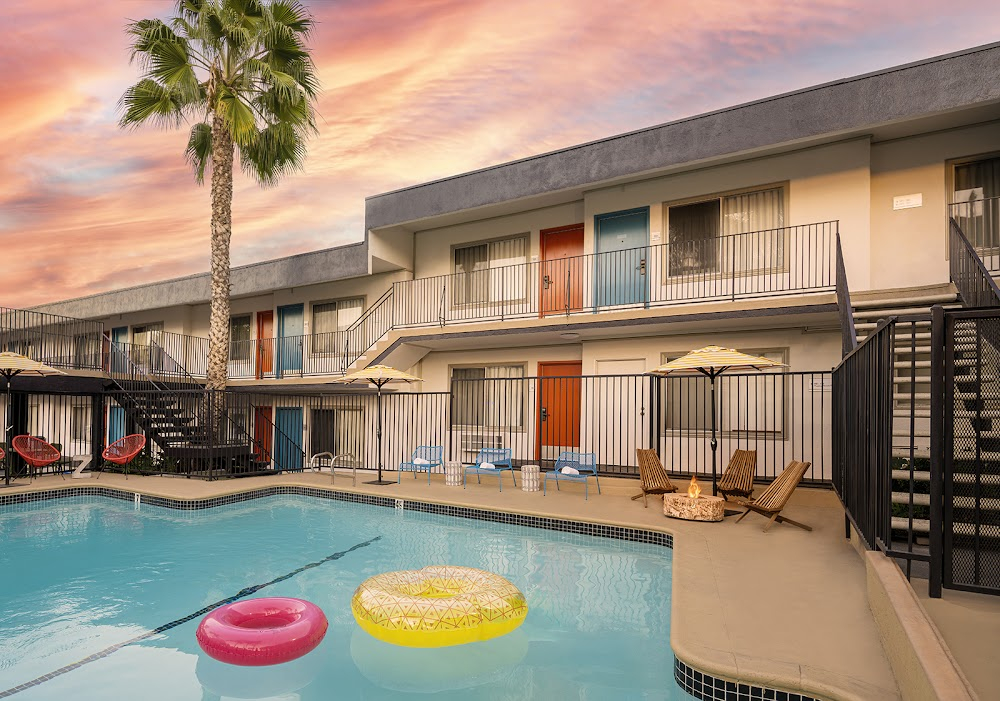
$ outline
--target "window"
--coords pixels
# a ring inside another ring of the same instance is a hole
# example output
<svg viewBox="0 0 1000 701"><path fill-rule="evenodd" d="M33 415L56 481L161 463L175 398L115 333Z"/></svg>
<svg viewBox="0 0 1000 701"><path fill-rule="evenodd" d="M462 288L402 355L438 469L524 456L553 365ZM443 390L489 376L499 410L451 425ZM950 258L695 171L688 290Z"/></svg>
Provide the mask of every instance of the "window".
<svg viewBox="0 0 1000 701"><path fill-rule="evenodd" d="M229 356L230 360L249 361L252 356L251 325L251 315L243 315L230 318L230 351Z"/></svg>
<svg viewBox="0 0 1000 701"><path fill-rule="evenodd" d="M138 366L148 371L157 371L163 367L162 356L163 351L159 346L162 341L163 322L156 322L132 327L132 360ZM156 344L155 349L152 344Z"/></svg>
<svg viewBox="0 0 1000 701"><path fill-rule="evenodd" d="M781 367L758 371L749 370L745 372L735 369L729 374L723 374L716 379L716 418L718 432L781 432L783 426L785 398L785 383L783 378L773 376L782 372ZM664 421L666 431L711 432L710 381L707 377L677 374L662 378L664 402ZM766 350L741 349L744 352L784 363L786 354L784 350ZM665 354L662 359L664 363L682 356Z"/></svg>
<svg viewBox="0 0 1000 701"><path fill-rule="evenodd" d="M723 196L692 204L671 206L667 208L669 244L667 265L671 276L735 271L744 272L782 267L784 252L784 204L782 187Z"/></svg>
<svg viewBox="0 0 1000 701"><path fill-rule="evenodd" d="M316 304L312 304L312 354L333 354L338 352L339 345L337 332L346 331L353 323L359 319L363 310L364 301L361 297Z"/></svg>
<svg viewBox="0 0 1000 701"><path fill-rule="evenodd" d="M497 365L491 366L452 368L453 411L452 424L458 426L501 428L521 428L524 423L524 365Z"/></svg>
<svg viewBox="0 0 1000 701"><path fill-rule="evenodd" d="M1000 247L1000 156L961 164L956 164L954 168L954 190L951 214L974 246L980 249Z"/></svg>
<svg viewBox="0 0 1000 701"><path fill-rule="evenodd" d="M491 242L462 247L454 249L454 279L452 297L454 304L466 304L523 300L526 295L527 272L524 265L527 261L528 240L526 235Z"/></svg>
<svg viewBox="0 0 1000 701"><path fill-rule="evenodd" d="M73 367L77 369L92 368L101 368L101 338L95 334L79 334L74 337L74 363Z"/></svg>

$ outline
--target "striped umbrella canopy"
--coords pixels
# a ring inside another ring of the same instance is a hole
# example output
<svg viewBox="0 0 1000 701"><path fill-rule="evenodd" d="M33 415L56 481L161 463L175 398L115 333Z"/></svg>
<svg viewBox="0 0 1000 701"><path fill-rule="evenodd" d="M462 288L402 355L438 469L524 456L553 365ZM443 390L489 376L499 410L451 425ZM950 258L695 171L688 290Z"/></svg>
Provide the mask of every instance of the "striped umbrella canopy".
<svg viewBox="0 0 1000 701"><path fill-rule="evenodd" d="M13 425L9 419L11 400L11 379L17 375L23 375L44 376L58 374L66 374L61 371L19 354L7 351L0 352L0 375L7 380L7 409L5 413L4 442L10 446L10 438L9 433ZM10 471L9 464L5 469L5 485L10 486Z"/></svg>
<svg viewBox="0 0 1000 701"><path fill-rule="evenodd" d="M403 382L407 383L422 382L422 378L417 377L391 367L383 365L374 365L354 371L332 381L337 384L348 384L359 382L374 384L377 389L377 406L378 420L377 424L378 476L376 481L366 482L370 484L385 485L394 483L382 479L383 462L381 392L382 386L391 382Z"/></svg>
<svg viewBox="0 0 1000 701"><path fill-rule="evenodd" d="M694 350L681 357L666 363L650 371L651 374L666 375L673 372L682 371L696 371L711 378L721 374L732 368L748 368L758 370L770 367L784 367L783 363L758 356L751 355L714 345L710 345L700 349Z"/></svg>
<svg viewBox="0 0 1000 701"><path fill-rule="evenodd" d="M717 495L717 456L715 382L716 377L733 368L761 370L772 367L784 367L783 363L758 356L751 355L714 345L710 345L700 349L694 350L679 358L664 364L650 371L649 374L666 375L675 372L687 371L700 373L709 378L711 387L711 444L712 454L712 494Z"/></svg>

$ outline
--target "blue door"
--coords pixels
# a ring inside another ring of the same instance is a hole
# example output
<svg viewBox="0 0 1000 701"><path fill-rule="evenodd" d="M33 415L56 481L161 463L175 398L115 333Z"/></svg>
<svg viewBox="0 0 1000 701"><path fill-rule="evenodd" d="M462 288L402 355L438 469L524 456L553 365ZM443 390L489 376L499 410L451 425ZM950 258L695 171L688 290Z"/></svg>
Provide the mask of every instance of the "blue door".
<svg viewBox="0 0 1000 701"><path fill-rule="evenodd" d="M127 353L128 326L111 328L111 339L113 346L110 351L111 372L124 372L126 363L123 354Z"/></svg>
<svg viewBox="0 0 1000 701"><path fill-rule="evenodd" d="M301 375L303 358L304 308L302 304L278 307L277 368L276 373L279 378L288 375Z"/></svg>
<svg viewBox="0 0 1000 701"><path fill-rule="evenodd" d="M299 407L278 407L275 411L275 420L276 432L274 444L274 456L275 466L281 470L301 470L303 466L303 453L302 449L303 435L303 409Z"/></svg>
<svg viewBox="0 0 1000 701"><path fill-rule="evenodd" d="M648 235L649 213L648 207L595 216L596 259L595 266L595 304L599 306L646 304L649 298L649 286L648 279L649 259Z"/></svg>
<svg viewBox="0 0 1000 701"><path fill-rule="evenodd" d="M126 426L126 414L124 408L112 403L109 410L107 444L109 445L125 436Z"/></svg>

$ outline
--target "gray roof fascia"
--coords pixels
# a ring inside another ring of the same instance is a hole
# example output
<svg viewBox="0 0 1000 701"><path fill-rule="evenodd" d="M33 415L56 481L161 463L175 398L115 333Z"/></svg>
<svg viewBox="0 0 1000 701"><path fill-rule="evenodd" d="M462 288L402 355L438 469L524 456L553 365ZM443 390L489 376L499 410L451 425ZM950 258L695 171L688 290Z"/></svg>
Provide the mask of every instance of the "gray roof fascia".
<svg viewBox="0 0 1000 701"><path fill-rule="evenodd" d="M591 187L621 178L776 146L864 130L868 128L1000 101L1000 42L827 83L603 139L377 195L366 198L366 231L563 190Z"/></svg>
<svg viewBox="0 0 1000 701"><path fill-rule="evenodd" d="M271 292L275 290L301 287L367 275L369 271L368 246L366 241L231 268L231 296L235 298ZM202 273L36 306L33 310L79 318L101 318L112 315L183 305L204 304L210 302L210 273Z"/></svg>

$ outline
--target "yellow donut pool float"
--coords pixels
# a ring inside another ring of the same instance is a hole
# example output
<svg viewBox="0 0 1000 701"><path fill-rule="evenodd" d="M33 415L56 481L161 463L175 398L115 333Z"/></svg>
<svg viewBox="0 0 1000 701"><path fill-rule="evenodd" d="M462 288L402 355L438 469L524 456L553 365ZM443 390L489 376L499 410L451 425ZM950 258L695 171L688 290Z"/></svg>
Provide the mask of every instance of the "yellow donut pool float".
<svg viewBox="0 0 1000 701"><path fill-rule="evenodd" d="M352 599L352 612L361 628L377 639L397 645L422 648L450 646L486 640L507 634L522 624L529 610L524 595L508 580L496 574L473 568L453 566L432 566L417 570L388 572L366 579L356 590Z"/></svg>

